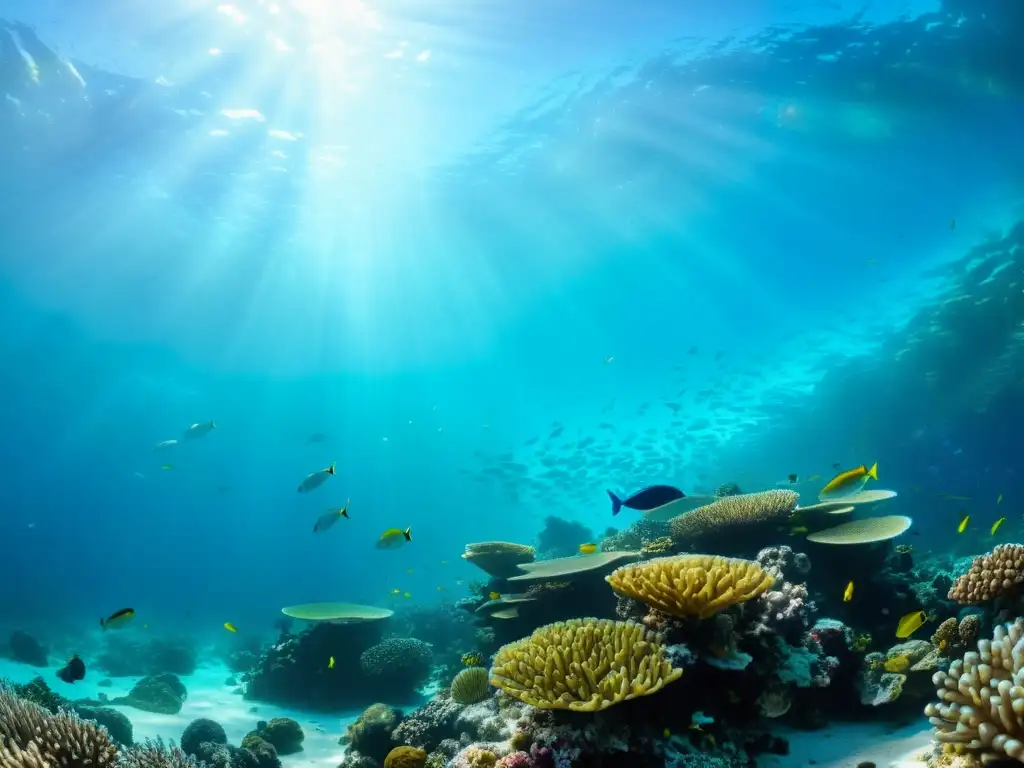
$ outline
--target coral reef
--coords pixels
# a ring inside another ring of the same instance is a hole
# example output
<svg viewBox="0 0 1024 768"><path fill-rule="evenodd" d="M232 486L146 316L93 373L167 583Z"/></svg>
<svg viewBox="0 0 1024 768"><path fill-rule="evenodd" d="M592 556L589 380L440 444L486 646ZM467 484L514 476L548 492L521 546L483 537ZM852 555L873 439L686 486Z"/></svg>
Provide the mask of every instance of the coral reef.
<svg viewBox="0 0 1024 768"><path fill-rule="evenodd" d="M949 598L961 604L978 604L987 602L1004 595L1016 595L1020 586L1024 581L1024 545L1014 544L1004 544L996 547L989 553L974 558L968 571L957 577L948 594Z"/></svg>
<svg viewBox="0 0 1024 768"><path fill-rule="evenodd" d="M262 739L274 747L279 755L289 755L302 751L302 745L305 735L299 723L292 718L280 717L273 719L257 728L257 735Z"/></svg>
<svg viewBox="0 0 1024 768"><path fill-rule="evenodd" d="M780 525L785 525L799 500L799 494L788 490L771 490L755 493L727 496L676 517L670 521L670 535L679 546L698 547L724 555L737 554L759 549L764 544L764 536Z"/></svg>
<svg viewBox="0 0 1024 768"><path fill-rule="evenodd" d="M363 652L360 658L360 664L364 674L374 683L377 696L386 700L401 703L408 701L415 697L419 688L426 682L430 675L433 656L433 651L430 644L414 638L390 638L380 642Z"/></svg>
<svg viewBox="0 0 1024 768"><path fill-rule="evenodd" d="M10 657L15 661L32 666L43 667L48 666L48 654L46 648L33 636L21 630L14 630L10 636L8 645Z"/></svg>
<svg viewBox="0 0 1024 768"><path fill-rule="evenodd" d="M461 705L474 704L488 697L490 693L489 673L487 669L482 667L471 667L461 671L456 675L451 684L451 699Z"/></svg>
<svg viewBox="0 0 1024 768"><path fill-rule="evenodd" d="M186 688L175 675L167 673L145 677L138 681L132 688L127 696L111 699L109 704L130 706L140 710L162 714L178 714L187 696Z"/></svg>
<svg viewBox="0 0 1024 768"><path fill-rule="evenodd" d="M174 744L167 745L159 738L155 740L149 740L119 754L116 762L117 768L200 768L201 763Z"/></svg>
<svg viewBox="0 0 1024 768"><path fill-rule="evenodd" d="M591 530L578 522L565 520L555 516L547 516L537 537L537 544L536 549L539 560L544 560L571 556L576 555L578 546L583 543L592 541L596 538Z"/></svg>
<svg viewBox="0 0 1024 768"><path fill-rule="evenodd" d="M384 761L392 748L392 733L402 720L401 711L386 704L378 703L369 707L349 726L343 740L353 752L380 763Z"/></svg>
<svg viewBox="0 0 1024 768"><path fill-rule="evenodd" d="M391 750L386 757L384 763L384 768L423 768L426 762L426 752L422 749L414 747L404 746L400 746Z"/></svg>
<svg viewBox="0 0 1024 768"><path fill-rule="evenodd" d="M541 627L524 640L502 647L496 655L491 673L491 682L513 697L537 707L567 709L580 712L601 710L628 699L653 694L682 675L682 670L674 668L666 659L658 636L635 623L593 619L580 619Z"/></svg>

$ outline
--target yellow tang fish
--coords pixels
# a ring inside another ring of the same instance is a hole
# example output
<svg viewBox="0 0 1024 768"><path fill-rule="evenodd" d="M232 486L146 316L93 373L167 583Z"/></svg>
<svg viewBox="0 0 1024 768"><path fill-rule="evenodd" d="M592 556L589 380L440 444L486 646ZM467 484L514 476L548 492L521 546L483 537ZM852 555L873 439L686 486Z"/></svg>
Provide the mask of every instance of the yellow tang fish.
<svg viewBox="0 0 1024 768"><path fill-rule="evenodd" d="M846 495L860 491L869 478L877 481L877 462L872 465L870 469L863 465L853 469L839 473L822 489L819 495L823 497L831 496L836 497Z"/></svg>
<svg viewBox="0 0 1024 768"><path fill-rule="evenodd" d="M497 600L501 598L501 594L500 593L495 591L488 592L488 596L490 600Z"/></svg>
<svg viewBox="0 0 1024 768"><path fill-rule="evenodd" d="M328 669L333 669L335 665L335 660L333 656L329 657L328 665Z"/></svg>
<svg viewBox="0 0 1024 768"><path fill-rule="evenodd" d="M909 637L921 627L927 620L927 614L922 610L918 610L907 614L900 618L895 634L898 639L905 639Z"/></svg>
<svg viewBox="0 0 1024 768"><path fill-rule="evenodd" d="M1006 521L1006 517L1002 517L992 524L990 533L994 536L1003 523Z"/></svg>
<svg viewBox="0 0 1024 768"><path fill-rule="evenodd" d="M854 593L854 582L855 581L851 580L846 587L843 594L843 602L849 602L852 600Z"/></svg>
<svg viewBox="0 0 1024 768"><path fill-rule="evenodd" d="M587 543L579 545L579 553L583 555L587 555L595 553L597 550L597 545L592 543Z"/></svg>
<svg viewBox="0 0 1024 768"><path fill-rule="evenodd" d="M236 627L230 622L225 622L223 625L226 630L233 633L237 633L238 631Z"/></svg>
<svg viewBox="0 0 1024 768"><path fill-rule="evenodd" d="M964 515L964 516L958 526L957 531L958 534L962 534L966 529L969 523L970 519L970 515Z"/></svg>

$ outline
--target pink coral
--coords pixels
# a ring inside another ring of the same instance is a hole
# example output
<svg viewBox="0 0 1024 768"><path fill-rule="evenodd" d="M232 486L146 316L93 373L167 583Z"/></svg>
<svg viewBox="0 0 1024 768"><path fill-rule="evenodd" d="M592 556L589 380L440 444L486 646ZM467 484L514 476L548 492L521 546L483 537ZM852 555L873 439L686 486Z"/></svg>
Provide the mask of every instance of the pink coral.
<svg viewBox="0 0 1024 768"><path fill-rule="evenodd" d="M497 764L497 768L531 768L531 763L530 756L524 752L520 751L508 755L500 759Z"/></svg>

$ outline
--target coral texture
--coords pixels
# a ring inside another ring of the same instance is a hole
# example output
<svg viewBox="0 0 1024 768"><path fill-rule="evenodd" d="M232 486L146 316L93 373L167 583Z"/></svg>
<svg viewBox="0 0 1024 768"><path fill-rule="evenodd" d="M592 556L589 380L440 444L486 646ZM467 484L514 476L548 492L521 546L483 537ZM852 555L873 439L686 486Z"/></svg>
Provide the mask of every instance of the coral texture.
<svg viewBox="0 0 1024 768"><path fill-rule="evenodd" d="M995 627L992 641L982 640L978 642L978 652L967 652L962 659L953 661L948 672L938 670L933 677L939 701L928 704L924 711L935 728L935 737L940 743L954 745L981 758L983 762L995 757L1024 758L1024 638L1024 619L1018 618L1014 623Z"/></svg>
<svg viewBox="0 0 1024 768"><path fill-rule="evenodd" d="M671 557L658 558L618 568L605 578L614 591L641 601L665 614L706 618L730 606L756 597L771 588L775 580L754 561L706 555L680 555Z"/></svg>
<svg viewBox="0 0 1024 768"><path fill-rule="evenodd" d="M957 577L948 594L949 598L961 604L977 604L987 602L1002 595L1015 593L1024 580L1024 545L1014 544L1004 544L996 547L989 553L974 558L968 571Z"/></svg>
<svg viewBox="0 0 1024 768"><path fill-rule="evenodd" d="M674 668L666 658L659 636L634 623L587 618L560 622L539 628L529 637L502 647L496 654L491 674L491 683L521 701L543 709L567 709L575 711L599 711L625 700L654 693L681 676L683 670Z"/></svg>
<svg viewBox="0 0 1024 768"><path fill-rule="evenodd" d="M400 746L391 750L386 757L384 763L384 768L423 768L426 762L426 752L422 749L406 746Z"/></svg>
<svg viewBox="0 0 1024 768"><path fill-rule="evenodd" d="M784 523L795 508L800 496L796 492L787 490L772 490L755 493L726 496L670 520L671 537L677 541L683 541L711 534L720 534L727 529L774 522Z"/></svg>
<svg viewBox="0 0 1024 768"><path fill-rule="evenodd" d="M489 674L487 669L483 667L470 667L459 672L452 681L450 689L452 700L459 704L467 705L476 703L488 697L490 693Z"/></svg>
<svg viewBox="0 0 1024 768"><path fill-rule="evenodd" d="M490 575L499 578L505 578L521 573L517 566L523 563L533 562L535 558L535 551L534 547L508 542L493 541L467 544L462 558L480 568Z"/></svg>
<svg viewBox="0 0 1024 768"><path fill-rule="evenodd" d="M118 768L200 768L203 764L197 763L196 759L172 743L168 745L158 738L133 747L119 754L116 764Z"/></svg>

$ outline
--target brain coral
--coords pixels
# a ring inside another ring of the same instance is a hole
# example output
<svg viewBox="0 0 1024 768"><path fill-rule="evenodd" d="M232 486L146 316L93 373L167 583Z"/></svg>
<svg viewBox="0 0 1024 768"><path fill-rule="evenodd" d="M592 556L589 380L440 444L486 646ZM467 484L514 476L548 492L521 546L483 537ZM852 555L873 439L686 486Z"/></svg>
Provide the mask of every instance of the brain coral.
<svg viewBox="0 0 1024 768"><path fill-rule="evenodd" d="M676 517L670 521L670 535L677 541L698 539L704 536L723 533L729 529L761 524L787 521L799 499L799 495L793 491L780 489L725 497Z"/></svg>
<svg viewBox="0 0 1024 768"><path fill-rule="evenodd" d="M433 656L432 647L429 643L413 638L390 638L376 644L362 653L360 657L361 669L369 676L381 679L406 679L410 687L416 687L425 680L429 674Z"/></svg>
<svg viewBox="0 0 1024 768"><path fill-rule="evenodd" d="M1024 581L1024 545L1016 544L1004 544L996 547L989 553L974 558L968 571L958 577L950 589L948 597L962 604L974 604L983 603L1002 595L1015 592Z"/></svg>
<svg viewBox="0 0 1024 768"><path fill-rule="evenodd" d="M973 754L985 762L997 757L1024 759L1024 619L1018 618L1014 623L995 627L992 641L984 640L978 641L978 652L967 652L962 659L953 661L948 672L939 670L933 677L939 701L928 704L924 712L935 727L935 738L939 743L953 745Z"/></svg>
<svg viewBox="0 0 1024 768"><path fill-rule="evenodd" d="M425 764L427 756L425 751L419 748L407 746L400 746L391 750L386 757L384 763L384 768L422 768Z"/></svg>
<svg viewBox="0 0 1024 768"><path fill-rule="evenodd" d="M680 555L654 559L621 567L605 578L613 589L619 593L643 602L661 612L673 615L707 618L730 606L758 596L771 588L775 579L754 561L706 555Z"/></svg>
<svg viewBox="0 0 1024 768"><path fill-rule="evenodd" d="M622 701L654 693L681 676L683 670L674 668L666 659L659 636L634 623L587 618L555 623L541 627L528 637L503 647L497 652L491 672L491 683L519 700L542 709L565 709L590 712L604 709Z"/></svg>

